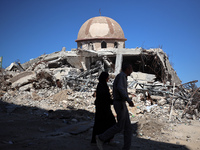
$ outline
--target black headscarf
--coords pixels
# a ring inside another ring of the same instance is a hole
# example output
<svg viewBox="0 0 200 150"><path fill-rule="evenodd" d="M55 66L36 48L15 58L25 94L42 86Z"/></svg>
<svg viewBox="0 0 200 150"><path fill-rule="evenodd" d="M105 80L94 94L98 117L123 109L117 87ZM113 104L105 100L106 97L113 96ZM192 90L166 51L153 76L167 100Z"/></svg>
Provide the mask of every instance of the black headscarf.
<svg viewBox="0 0 200 150"><path fill-rule="evenodd" d="M108 85L107 84L106 80L109 76L110 75L106 72L102 72L99 77L99 79L98 77L99 82L97 86L96 97L95 105L96 104L102 108L103 106L104 108L106 104L105 103L105 102L109 104L107 106L111 107L110 106L110 101L109 103L110 98L110 94Z"/></svg>
<svg viewBox="0 0 200 150"><path fill-rule="evenodd" d="M110 75L106 72L102 72L99 77L99 79L98 79L100 83L105 84L107 84L106 80L109 76Z"/></svg>

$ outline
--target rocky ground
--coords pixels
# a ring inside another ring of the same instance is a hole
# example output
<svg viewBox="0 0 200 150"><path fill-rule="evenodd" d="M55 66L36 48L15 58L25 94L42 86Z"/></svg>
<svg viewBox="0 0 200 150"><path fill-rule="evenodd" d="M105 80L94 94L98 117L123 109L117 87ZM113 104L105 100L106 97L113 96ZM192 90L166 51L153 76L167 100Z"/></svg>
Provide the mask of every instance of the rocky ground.
<svg viewBox="0 0 200 150"><path fill-rule="evenodd" d="M38 149L51 150L58 149L81 150L97 150L96 144L90 144L95 108L93 104L95 99L92 95L94 93L82 92L82 93L69 90L53 89L51 89L45 89L26 91L17 91L9 90L1 96L0 107L0 149ZM183 110L174 109L170 117L171 103L166 103L160 104L157 102L152 105L146 106L146 102L143 101L142 94L136 94L132 95L135 107L129 109L130 113L130 116L133 128L133 136L131 149L140 149L145 150L154 149L173 149L196 150L200 149L200 120L197 118L181 118L179 114ZM123 145L123 134L119 133L115 137L112 144L105 144L104 147L107 150L120 149Z"/></svg>

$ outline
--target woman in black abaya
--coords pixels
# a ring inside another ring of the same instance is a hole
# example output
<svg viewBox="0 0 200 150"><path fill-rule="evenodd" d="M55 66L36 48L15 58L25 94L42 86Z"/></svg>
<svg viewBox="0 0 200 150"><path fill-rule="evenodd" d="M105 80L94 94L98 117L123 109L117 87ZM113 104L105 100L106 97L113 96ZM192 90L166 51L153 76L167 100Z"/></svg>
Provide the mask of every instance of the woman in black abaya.
<svg viewBox="0 0 200 150"><path fill-rule="evenodd" d="M92 138L91 143L96 143L96 141L95 136L100 134L104 132L109 128L113 126L116 122L115 118L111 110L111 104L113 104L113 99L112 101L111 97L107 83L107 82L109 78L109 74L106 72L102 72L100 76L99 77L99 82L97 86L96 95L95 106L96 104L95 120L93 128ZM108 141L105 142L109 142L111 139Z"/></svg>

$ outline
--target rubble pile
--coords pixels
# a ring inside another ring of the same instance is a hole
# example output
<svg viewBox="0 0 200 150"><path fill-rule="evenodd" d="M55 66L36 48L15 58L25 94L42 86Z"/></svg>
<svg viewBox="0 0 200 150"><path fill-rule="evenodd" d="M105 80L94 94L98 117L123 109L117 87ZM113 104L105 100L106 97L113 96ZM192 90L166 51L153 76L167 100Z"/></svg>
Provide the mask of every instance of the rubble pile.
<svg viewBox="0 0 200 150"><path fill-rule="evenodd" d="M103 56L102 52L100 52L102 57L95 58L93 64L92 62L88 68L81 60L80 64L76 62L78 58L74 53L69 53L70 58L63 49L61 52L57 52L50 55L43 55L24 64L16 63L12 63L9 67L4 70L1 70L0 81L0 88L1 100L8 103L12 103L21 106L31 106L53 111L60 110L86 110L93 113L95 110L94 102L95 98L95 91L98 81L98 77L102 71L109 71L110 77L108 84L111 90L116 73L117 72L111 72L115 69L114 64L107 56ZM141 72L133 72L129 78L128 76L128 84L129 93L135 104L134 110L130 108L130 114L134 119L143 117L149 114L155 118L159 119L166 122L183 122L188 119L200 119L200 90L194 84L199 81L193 81L183 84L175 84L173 85L168 81L163 82L156 80L157 75ZM89 51L80 50L75 53L81 53L82 56L88 54L96 57L96 53ZM144 52L156 54L152 50ZM144 60L148 60L143 53ZM82 64L83 68L76 66ZM108 51L107 52L110 56L110 51ZM160 53L160 50L155 52ZM166 64L166 56L165 61Z"/></svg>

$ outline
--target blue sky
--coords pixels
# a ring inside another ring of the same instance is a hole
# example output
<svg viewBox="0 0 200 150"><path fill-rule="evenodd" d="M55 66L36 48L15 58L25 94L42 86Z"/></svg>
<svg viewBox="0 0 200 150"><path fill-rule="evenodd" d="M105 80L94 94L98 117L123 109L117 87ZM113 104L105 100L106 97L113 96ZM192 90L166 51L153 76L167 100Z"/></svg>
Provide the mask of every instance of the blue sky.
<svg viewBox="0 0 200 150"><path fill-rule="evenodd" d="M8 67L13 62L19 59L21 63L28 61L32 58L36 58L43 54L49 54L61 50L63 46L69 51L77 46L75 41L80 28L84 22L93 17L99 16L99 9L101 9L101 15L109 17L118 22L121 26L127 39L126 44L126 48L142 47L147 49L161 47L161 45L165 53L166 52L173 67L182 81L184 83L195 80L199 80L197 84L198 88L200 86L200 51L199 47L200 41L200 0L0 0L0 56L3 56L3 68Z"/></svg>

